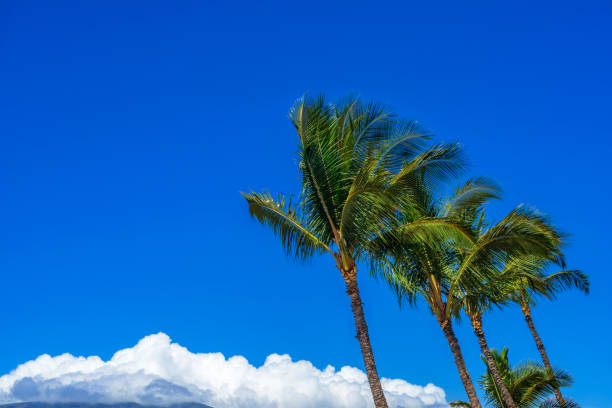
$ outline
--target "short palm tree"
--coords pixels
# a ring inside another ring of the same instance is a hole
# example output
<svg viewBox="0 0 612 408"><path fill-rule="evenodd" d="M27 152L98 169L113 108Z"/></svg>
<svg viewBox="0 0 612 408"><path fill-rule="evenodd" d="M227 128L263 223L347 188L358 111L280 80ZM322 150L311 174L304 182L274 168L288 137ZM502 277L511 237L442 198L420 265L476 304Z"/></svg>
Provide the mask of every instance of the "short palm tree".
<svg viewBox="0 0 612 408"><path fill-rule="evenodd" d="M533 337L545 368L552 371L552 366L548 357L546 350L532 319L531 308L535 303L539 295L552 299L561 291L572 288L577 288L585 293L589 294L589 281L587 276L579 270L562 270L547 276L544 272L551 262L548 260L529 257L525 259L517 259L514 263L508 266L522 270L529 270L532 275L539 275L539 285L534 285L528 280L521 280L512 295L512 300L520 305L526 322ZM567 404L558 386L554 391L557 403L561 408Z"/></svg>
<svg viewBox="0 0 612 408"><path fill-rule="evenodd" d="M498 371L502 376L505 386L509 391L518 408L556 408L556 403L546 398L557 388L572 385L572 378L562 370L550 370L537 363L526 361L512 368L509 364L508 355L508 349L504 348L500 353L495 348L490 351ZM479 382L485 393L488 407L503 408L507 407L496 382L485 358L483 357L487 370ZM472 407L468 402L458 401L451 403L451 406L460 407ZM567 407L578 407L575 403L569 401Z"/></svg>
<svg viewBox="0 0 612 408"><path fill-rule="evenodd" d="M481 316L488 306L484 295L500 295L484 290L493 277L499 275L498 268L502 259L534 253L544 256L554 250L558 237L548 228L544 218L532 210L521 207L516 208L497 224L489 227L485 226L483 206L492 198L497 198L498 190L495 185L483 178L471 179L455 191L449 200L441 203L425 192L422 196L420 217L438 218L454 224L463 230L467 238L459 242L452 240L431 240L426 244L406 239L394 247L385 249L384 256L377 256L376 261L387 266L376 268L384 272L384 276L399 298L412 303L420 296L426 301L444 333L454 356L460 377L472 406L476 408L481 406L463 359L459 345L452 329L452 319L458 317L467 304L473 306L467 310L471 321L475 325L483 353L489 354L481 324ZM509 408L515 408L507 390L505 394Z"/></svg>
<svg viewBox="0 0 612 408"><path fill-rule="evenodd" d="M289 114L299 138L298 150L301 194L297 202L285 197L254 193L243 194L248 203L250 214L280 237L287 254L304 261L318 254L327 253L331 256L344 281L350 301L359 342L370 387L376 408L388 407L379 379L357 283L357 266L360 261L368 259L374 242L377 246L389 245L399 229L405 235L426 237L432 234L439 236L446 234L447 226L435 219L402 224L396 215L399 209L409 210L413 205L414 179L425 180L430 184L455 174L465 166L457 145L436 145L426 148L426 141L431 137L414 122L401 120L387 110L373 103L367 104L355 99L336 105L328 104L322 97L317 99L301 98Z"/></svg>

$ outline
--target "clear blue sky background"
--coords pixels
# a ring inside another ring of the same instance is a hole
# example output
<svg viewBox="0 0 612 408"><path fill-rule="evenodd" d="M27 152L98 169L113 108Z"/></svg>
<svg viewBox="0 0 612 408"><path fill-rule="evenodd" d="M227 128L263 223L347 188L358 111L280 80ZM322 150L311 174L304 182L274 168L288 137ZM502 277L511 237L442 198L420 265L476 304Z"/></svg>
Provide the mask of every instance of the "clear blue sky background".
<svg viewBox="0 0 612 408"><path fill-rule="evenodd" d="M576 385L569 392L586 407L612 406L609 388L611 314L609 258L610 244L610 154L612 78L612 8L608 2L514 2L504 5L481 2L318 3L314 2L208 5L203 2L53 2L7 1L0 5L0 305L1 314L0 373L43 353L109 356L148 334L163 331L193 351L244 355L257 365L272 351L312 361L319 367L362 364L342 280L328 257L303 266L286 259L275 237L251 220L239 192L250 189L297 193L296 137L286 116L290 105L306 91L325 92L333 99L350 92L387 103L404 116L418 119L445 141L462 141L473 162L472 174L487 174L503 185L506 199L492 209L497 217L520 202L534 204L572 235L568 265L590 273L593 293L587 297L572 291L554 303L542 303L533 315L554 363L575 375ZM446 389L449 400L465 397L450 352L437 324L425 307L400 311L387 288L372 281L364 269L360 281L379 370L386 377L400 377L417 384L434 383ZM491 346L511 346L511 361L539 357L517 308L486 316ZM483 372L476 341L465 322L457 329L468 364L475 378Z"/></svg>

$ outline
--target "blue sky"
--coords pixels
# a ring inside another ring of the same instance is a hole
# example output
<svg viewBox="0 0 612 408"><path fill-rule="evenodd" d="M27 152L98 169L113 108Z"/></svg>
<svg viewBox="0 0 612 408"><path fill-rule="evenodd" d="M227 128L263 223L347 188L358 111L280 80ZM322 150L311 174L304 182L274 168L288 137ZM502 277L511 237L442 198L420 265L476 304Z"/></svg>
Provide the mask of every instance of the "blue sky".
<svg viewBox="0 0 612 408"><path fill-rule="evenodd" d="M304 266L287 259L275 237L251 220L239 191L297 192L296 137L287 118L288 109L303 92L324 92L332 99L353 93L387 103L403 116L417 119L445 141L461 141L473 162L471 174L486 174L504 186L505 200L491 209L497 217L522 202L537 206L573 237L567 252L570 267L586 270L592 281L592 295L569 292L554 303L542 303L533 313L553 363L575 375L575 386L567 392L588 408L612 405L609 392L611 277L608 271L610 190L610 133L612 8L607 2L552 3L371 3L211 4L186 2L54 2L4 2L0 7L0 251L2 330L0 341L0 374L43 353L110 356L146 335L162 331L191 350L243 355L257 365L270 353L288 353L295 359L308 359L318 366L362 365L343 282L330 259L324 257ZM421 384L432 382L446 390L448 401L465 397L443 334L426 308L399 310L389 291L362 271L360 282L380 375ZM539 357L518 309L512 307L485 317L491 346L510 346L512 362ZM475 338L465 321L457 329L469 368L475 378L483 371Z"/></svg>

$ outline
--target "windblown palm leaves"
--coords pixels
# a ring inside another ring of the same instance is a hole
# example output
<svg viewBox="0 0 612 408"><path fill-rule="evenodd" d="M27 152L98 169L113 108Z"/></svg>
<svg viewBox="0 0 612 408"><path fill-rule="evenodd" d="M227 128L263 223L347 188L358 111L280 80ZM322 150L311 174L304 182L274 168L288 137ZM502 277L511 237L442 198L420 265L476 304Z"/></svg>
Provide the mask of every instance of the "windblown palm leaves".
<svg viewBox="0 0 612 408"><path fill-rule="evenodd" d="M457 174L465 165L460 149L455 145L438 145L428 148L423 147L430 136L414 122L404 122L377 105L352 100L341 106L326 104L322 98L312 100L304 98L298 101L290 115L299 137L299 169L302 188L301 198L292 202L288 197L254 193L245 194L252 215L273 229L280 237L289 255L306 260L316 253L329 252L335 255L356 260L367 254L369 246L376 237L377 242L392 235L384 233L398 226L395 212L400 208L410 208L413 200L412 193L415 179L433 181ZM414 225L414 230L435 229L437 224ZM444 232L444 228L438 228L438 232Z"/></svg>
<svg viewBox="0 0 612 408"><path fill-rule="evenodd" d="M470 180L456 190L447 202L435 203L431 194L423 193L420 207L423 211L420 217L438 218L454 224L464 232L464 238L459 243L455 240L432 240L414 243L409 239L404 239L398 246L388 249L384 255L377 258L378 268L398 296L412 302L420 295L426 300L445 334L455 358L462 381L473 406L480 406L466 369L452 329L451 319L458 317L462 310L466 312L478 337L483 353L491 361L482 326L482 314L492 305L507 302L511 292L516 289L517 282L537 282L540 277L528 275L528 271L513 269L502 272L505 265L513 259L528 256L537 256L543 259L559 259L561 255L559 251L561 236L550 224L545 217L533 210L519 206L494 225L487 225L483 208L490 199L497 198L498 189L484 178ZM515 407L508 392L504 388L499 375L493 366L493 374L499 383L509 408Z"/></svg>
<svg viewBox="0 0 612 408"><path fill-rule="evenodd" d="M458 233L450 225L427 219L411 219L407 222L396 215L401 210L411 214L418 200L417 195L422 184L433 185L439 180L455 176L465 165L460 149L455 145L437 145L426 147L430 135L415 122L399 120L393 113L378 105L353 99L337 105L329 104L322 97L317 99L303 98L299 100L291 111L290 117L299 137L298 149L301 196L293 201L287 196L255 193L243 194L248 203L251 215L267 226L279 237L287 253L298 259L306 260L317 254L328 252L332 256L347 286L367 374L377 408L387 406L377 373L357 286L357 263L370 257L371 252L383 247L394 247L399 232L415 241L424 236L451 237Z"/></svg>

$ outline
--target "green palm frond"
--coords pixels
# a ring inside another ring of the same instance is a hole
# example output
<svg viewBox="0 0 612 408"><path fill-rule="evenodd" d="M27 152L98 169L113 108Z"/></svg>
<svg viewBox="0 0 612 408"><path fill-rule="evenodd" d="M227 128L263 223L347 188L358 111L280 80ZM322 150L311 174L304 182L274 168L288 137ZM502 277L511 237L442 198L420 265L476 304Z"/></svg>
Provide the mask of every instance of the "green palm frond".
<svg viewBox="0 0 612 408"><path fill-rule="evenodd" d="M416 156L411 160L405 163L397 173L393 181L394 184L406 185L410 186L414 177L419 177L424 179L429 185L435 185L442 181L459 176L467 168L467 162L464 153L459 144L438 144L429 148Z"/></svg>
<svg viewBox="0 0 612 408"><path fill-rule="evenodd" d="M532 362L524 362L517 365L514 369L516 381L514 386L518 393L519 389L522 395L520 401L526 406L535 405L547 396L553 393L555 388L568 386L572 384L572 379L566 372L557 369L552 372L545 369L540 364Z"/></svg>
<svg viewBox="0 0 612 408"><path fill-rule="evenodd" d="M590 283L587 275L579 270L563 270L552 274L544 278L545 288L545 293L549 298L554 297L556 293L567 289L576 288L588 294L590 289Z"/></svg>
<svg viewBox="0 0 612 408"><path fill-rule="evenodd" d="M415 121L408 121L398 120L392 126L386 140L381 140L376 149L378 151L376 167L383 167L395 171L399 171L404 164L411 161L422 152L426 142L434 136L423 128Z"/></svg>
<svg viewBox="0 0 612 408"><path fill-rule="evenodd" d="M396 228L397 233L401 235L402 242L407 243L421 242L429 244L443 242L448 243L450 242L460 248L469 246L473 243L471 234L464 228L460 225L442 217L430 218L423 217L423 218L403 224Z"/></svg>
<svg viewBox="0 0 612 408"><path fill-rule="evenodd" d="M337 188L343 185L343 175L346 169L346 158L339 153L341 143L333 136L337 125L332 115L332 108L319 101L313 105L308 105L305 98L294 110L291 114L300 139L299 151L300 163L299 168L302 180L303 205L310 218L319 217L328 221L331 235L338 224L343 192Z"/></svg>
<svg viewBox="0 0 612 408"><path fill-rule="evenodd" d="M449 403L449 405L452 407L457 407L472 408L472 406L470 403L463 401L454 401Z"/></svg>
<svg viewBox="0 0 612 408"><path fill-rule="evenodd" d="M551 397L546 400L540 404L538 408L580 408L580 405L571 399L564 398L564 400L562 404L561 404L553 397Z"/></svg>
<svg viewBox="0 0 612 408"><path fill-rule="evenodd" d="M309 227L309 222L300 216L295 206L288 200L281 196L275 199L269 194L246 193L242 193L249 205L249 210L251 215L264 225L269 226L275 234L279 236L288 255L293 256L296 258L306 260L310 258L315 254L326 251L333 254L327 243L321 240Z"/></svg>
<svg viewBox="0 0 612 408"><path fill-rule="evenodd" d="M488 250L499 250L514 256L521 256L526 254L539 256L543 258L555 258L562 255L559 249L561 242L562 236L549 221L546 217L534 210L523 206L519 206L514 209L499 222L488 229L482 236L479 247L484 247Z"/></svg>
<svg viewBox="0 0 612 408"><path fill-rule="evenodd" d="M475 177L467 180L466 182L455 189L447 201L443 204L442 214L447 217L463 224L473 226L479 216L484 217L484 212L481 208L490 201L494 199L499 200L501 191L500 187L495 183L484 177ZM480 226L475 226L478 231Z"/></svg>

